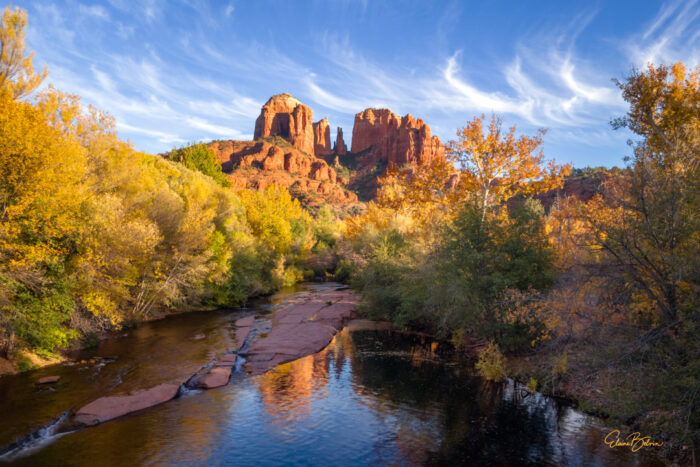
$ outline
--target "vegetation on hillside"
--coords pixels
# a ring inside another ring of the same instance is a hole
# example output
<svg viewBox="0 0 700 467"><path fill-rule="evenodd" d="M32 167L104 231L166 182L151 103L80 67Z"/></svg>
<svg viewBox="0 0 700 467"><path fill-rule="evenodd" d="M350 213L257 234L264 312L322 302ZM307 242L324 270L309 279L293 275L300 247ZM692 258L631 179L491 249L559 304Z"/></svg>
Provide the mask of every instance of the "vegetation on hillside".
<svg viewBox="0 0 700 467"><path fill-rule="evenodd" d="M493 341L481 354L479 369L490 379L500 379L501 366L533 387L578 398L582 406L666 439L668 452L689 453L688 446L700 446L700 418L698 408L700 388L700 305L700 231L699 227L700 81L698 70L688 72L682 64L653 66L617 83L631 110L612 124L615 128L626 127L639 136L625 170L583 169L573 173L580 177L605 172L598 193L589 202L560 197L547 214L531 196L559 186L570 170L545 161L539 149L544 134L515 138L514 128L504 133L496 116L485 129L483 116L469 122L449 145L451 160L415 169L392 170L381 180L377 202L370 202L364 214L347 219L342 268L365 297L367 313L373 317L390 319L400 326L428 328L459 346L470 347ZM512 365L501 358L503 351L512 358Z"/></svg>
<svg viewBox="0 0 700 467"><path fill-rule="evenodd" d="M77 96L67 95L51 87L29 100L22 100L41 83L45 73L33 73L30 57L4 51L24 51L25 12L6 8L0 33L3 44L0 71L0 284L0 355L10 356L23 347L47 355L69 345L76 338L138 322L171 310L204 305L242 306L250 296L269 293L302 277L300 265L316 242L313 220L285 190L271 187L261 192L231 191L212 153L202 144L171 151L169 160L139 152L117 138L113 119L95 108L83 106Z"/></svg>

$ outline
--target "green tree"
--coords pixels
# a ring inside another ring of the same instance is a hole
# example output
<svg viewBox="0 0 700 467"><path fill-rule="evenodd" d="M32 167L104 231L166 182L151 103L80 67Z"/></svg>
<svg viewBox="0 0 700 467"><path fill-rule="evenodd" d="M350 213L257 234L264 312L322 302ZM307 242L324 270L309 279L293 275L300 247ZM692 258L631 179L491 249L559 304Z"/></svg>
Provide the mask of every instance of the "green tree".
<svg viewBox="0 0 700 467"><path fill-rule="evenodd" d="M171 161L181 163L191 170L196 170L212 178L220 185L226 187L231 186L230 182L222 171L221 165L218 161L213 151L204 144L199 143L178 149L173 150L168 154Z"/></svg>

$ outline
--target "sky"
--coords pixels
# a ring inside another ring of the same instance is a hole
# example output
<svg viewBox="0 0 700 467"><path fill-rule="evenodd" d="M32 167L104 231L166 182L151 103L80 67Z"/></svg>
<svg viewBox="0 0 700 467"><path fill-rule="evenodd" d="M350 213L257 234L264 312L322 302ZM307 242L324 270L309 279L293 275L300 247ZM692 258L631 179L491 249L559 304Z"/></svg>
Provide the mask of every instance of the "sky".
<svg viewBox="0 0 700 467"><path fill-rule="evenodd" d="M120 137L132 141L136 149L157 154L192 142L220 139L252 139L256 116L270 96L287 91L313 110L315 122L328 116L334 141L336 125L342 127L349 147L355 114L369 107L386 107L398 114L422 118L443 142L455 138L457 128L478 115L498 114L507 128L516 124L519 133L531 135L545 127L544 156L579 166L623 166L623 157L632 153L626 143L633 135L610 127L610 119L623 115L627 108L613 80L622 79L648 63L682 61L692 67L700 65L700 0L672 1L627 0L603 1L411 1L360 0L288 1L115 0L103 1L13 1L28 12L28 49L36 51L35 64L49 67L49 83L115 116Z"/></svg>

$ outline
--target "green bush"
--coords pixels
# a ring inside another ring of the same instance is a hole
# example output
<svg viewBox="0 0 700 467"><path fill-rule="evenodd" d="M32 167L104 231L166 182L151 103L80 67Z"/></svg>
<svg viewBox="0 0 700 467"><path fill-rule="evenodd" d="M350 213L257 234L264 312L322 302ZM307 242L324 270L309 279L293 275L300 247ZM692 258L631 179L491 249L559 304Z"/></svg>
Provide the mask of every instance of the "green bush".
<svg viewBox="0 0 700 467"><path fill-rule="evenodd" d="M169 154L169 159L175 162L181 163L190 169L198 171L214 179L220 185L224 187L230 187L230 182L222 171L221 165L217 160L214 152L205 145L200 143L177 149L173 149Z"/></svg>

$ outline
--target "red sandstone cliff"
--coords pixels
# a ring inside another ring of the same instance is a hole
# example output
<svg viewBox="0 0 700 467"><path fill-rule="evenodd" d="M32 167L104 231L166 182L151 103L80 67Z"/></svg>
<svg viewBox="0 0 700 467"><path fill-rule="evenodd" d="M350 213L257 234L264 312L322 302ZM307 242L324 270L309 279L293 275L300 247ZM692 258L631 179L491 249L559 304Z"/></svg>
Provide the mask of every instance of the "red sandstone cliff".
<svg viewBox="0 0 700 467"><path fill-rule="evenodd" d="M369 108L355 115L352 140L352 153L359 153L367 150L361 161L361 165L366 167L375 164L379 161L400 166L411 163L421 164L439 158L444 158L445 150L443 145L436 136L431 136L430 128L420 119L415 119L409 114L401 118L394 114L389 109L375 109Z"/></svg>
<svg viewBox="0 0 700 467"><path fill-rule="evenodd" d="M313 122L314 143L314 154L317 156L329 155L332 153L330 141L330 127L327 118L324 118L318 122L314 123Z"/></svg>
<svg viewBox="0 0 700 467"><path fill-rule="evenodd" d="M311 109L304 105L298 100L287 93L272 96L262 108L260 116L256 120L254 135L255 139L279 135L300 150L309 154L314 154L314 135Z"/></svg>

